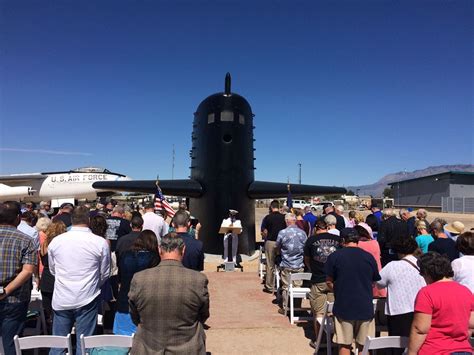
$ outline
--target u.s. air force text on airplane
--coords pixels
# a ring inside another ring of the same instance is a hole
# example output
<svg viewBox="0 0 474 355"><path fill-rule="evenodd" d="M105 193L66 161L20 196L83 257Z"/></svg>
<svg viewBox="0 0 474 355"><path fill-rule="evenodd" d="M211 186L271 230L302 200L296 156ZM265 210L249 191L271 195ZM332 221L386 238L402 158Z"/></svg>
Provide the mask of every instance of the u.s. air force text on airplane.
<svg viewBox="0 0 474 355"><path fill-rule="evenodd" d="M109 195L114 190L106 189L94 189L91 185L95 182L118 181L126 181L131 179L122 174L112 172L104 168L92 167L86 167L68 171L36 173L28 174L17 174L0 176L0 201L11 200L17 200L38 202L42 200L87 199L95 199L99 195Z"/></svg>

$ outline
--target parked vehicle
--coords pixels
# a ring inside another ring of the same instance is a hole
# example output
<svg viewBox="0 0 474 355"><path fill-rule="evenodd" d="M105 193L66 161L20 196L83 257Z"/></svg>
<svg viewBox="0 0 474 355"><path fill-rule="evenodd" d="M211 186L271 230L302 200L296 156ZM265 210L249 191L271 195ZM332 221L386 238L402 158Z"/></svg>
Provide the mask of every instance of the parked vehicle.
<svg viewBox="0 0 474 355"><path fill-rule="evenodd" d="M333 202L328 201L324 201L316 204L311 205L311 209L315 212L318 212L323 213L324 206L325 206L329 205L334 206Z"/></svg>
<svg viewBox="0 0 474 355"><path fill-rule="evenodd" d="M310 203L309 203L304 200L296 199L292 201L292 207L294 208L298 208L303 209L308 206L310 206ZM286 201L285 204L286 206Z"/></svg>

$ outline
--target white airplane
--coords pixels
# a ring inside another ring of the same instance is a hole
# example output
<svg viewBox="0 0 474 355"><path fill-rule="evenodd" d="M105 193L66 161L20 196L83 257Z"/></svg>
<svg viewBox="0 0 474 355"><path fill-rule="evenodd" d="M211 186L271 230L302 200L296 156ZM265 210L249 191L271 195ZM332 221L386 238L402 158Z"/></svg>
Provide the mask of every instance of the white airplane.
<svg viewBox="0 0 474 355"><path fill-rule="evenodd" d="M86 167L62 172L50 172L26 174L16 174L0 176L0 201L15 200L38 202L44 200L89 199L94 199L98 196L106 196L114 193L110 190L93 189L92 184L99 181L127 181L132 180L127 176L111 172L106 169L94 167Z"/></svg>

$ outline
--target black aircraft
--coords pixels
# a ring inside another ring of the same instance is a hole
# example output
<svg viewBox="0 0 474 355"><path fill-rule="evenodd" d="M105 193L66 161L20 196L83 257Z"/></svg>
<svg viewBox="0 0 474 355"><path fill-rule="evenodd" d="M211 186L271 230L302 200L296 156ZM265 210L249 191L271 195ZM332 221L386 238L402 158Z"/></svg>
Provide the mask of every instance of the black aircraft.
<svg viewBox="0 0 474 355"><path fill-rule="evenodd" d="M218 254L223 251L222 238L218 233L222 219L227 217L229 208L239 210L239 216L244 230L239 237L239 253L250 254L255 250L255 208L254 199L286 197L288 193L288 185L284 183L254 181L254 161L253 114L250 106L245 98L231 91L231 78L228 72L225 79L225 91L210 96L201 102L194 114L191 155L191 180L159 180L159 186L164 194L190 198L189 207L195 217L199 219L202 226L199 235L204 244L204 252ZM156 189L156 180L131 180L133 181L99 182L93 184L94 188L121 191L154 193ZM290 187L292 197L314 195L341 194L347 192L344 188L329 186L320 186L295 184Z"/></svg>

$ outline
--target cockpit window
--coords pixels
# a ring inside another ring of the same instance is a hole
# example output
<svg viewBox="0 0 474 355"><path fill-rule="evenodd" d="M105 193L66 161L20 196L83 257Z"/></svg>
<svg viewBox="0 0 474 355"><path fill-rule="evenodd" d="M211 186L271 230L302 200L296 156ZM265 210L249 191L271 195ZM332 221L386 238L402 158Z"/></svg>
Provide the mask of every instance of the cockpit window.
<svg viewBox="0 0 474 355"><path fill-rule="evenodd" d="M221 114L221 122L233 122L234 120L234 113L231 111L222 111Z"/></svg>
<svg viewBox="0 0 474 355"><path fill-rule="evenodd" d="M244 115L240 114L239 115L239 123L242 125L246 124L245 123L245 119Z"/></svg>
<svg viewBox="0 0 474 355"><path fill-rule="evenodd" d="M208 124L214 123L215 121L215 115L214 113L210 113L209 115L208 113Z"/></svg>

